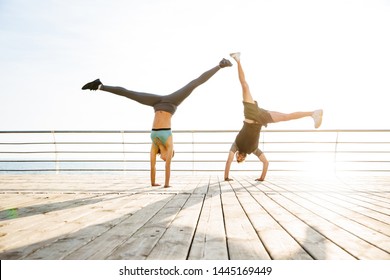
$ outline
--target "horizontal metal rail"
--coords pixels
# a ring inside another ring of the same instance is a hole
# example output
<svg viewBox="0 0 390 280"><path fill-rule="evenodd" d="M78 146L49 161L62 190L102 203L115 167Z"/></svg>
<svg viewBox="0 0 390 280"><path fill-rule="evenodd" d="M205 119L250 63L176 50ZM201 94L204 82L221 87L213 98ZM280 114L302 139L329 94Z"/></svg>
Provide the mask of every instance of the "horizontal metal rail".
<svg viewBox="0 0 390 280"><path fill-rule="evenodd" d="M141 130L135 131L102 130L80 131L75 130L59 131L43 131L0 131L0 173L15 172L78 172L83 171L92 172L145 171L149 170L150 131ZM264 152L270 162L269 171L302 171L306 170L359 171L390 172L390 130L263 130L261 134L259 146ZM180 130L173 131L175 140L175 156L172 171L222 171L231 145L238 131L234 130ZM262 169L258 159L254 156L248 156L245 164L232 164L232 171L258 171ZM158 170L164 170L164 163L160 160L157 164Z"/></svg>

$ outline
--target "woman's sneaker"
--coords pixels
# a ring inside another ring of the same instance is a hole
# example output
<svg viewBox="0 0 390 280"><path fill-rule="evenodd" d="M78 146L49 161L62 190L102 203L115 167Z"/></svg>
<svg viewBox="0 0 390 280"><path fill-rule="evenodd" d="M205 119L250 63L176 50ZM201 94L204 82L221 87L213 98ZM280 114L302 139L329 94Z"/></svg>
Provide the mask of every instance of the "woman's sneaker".
<svg viewBox="0 0 390 280"><path fill-rule="evenodd" d="M319 110L314 111L313 115L312 116L314 120L315 126L315 128L319 128L321 126L323 114L323 110L321 109Z"/></svg>
<svg viewBox="0 0 390 280"><path fill-rule="evenodd" d="M241 60L240 59L240 52L235 52L237 53L232 53L229 55L237 61Z"/></svg>
<svg viewBox="0 0 390 280"><path fill-rule="evenodd" d="M93 81L86 84L82 87L82 90L87 90L85 89L93 90L97 90L100 84L101 86L102 84L100 80L101 79L97 79Z"/></svg>

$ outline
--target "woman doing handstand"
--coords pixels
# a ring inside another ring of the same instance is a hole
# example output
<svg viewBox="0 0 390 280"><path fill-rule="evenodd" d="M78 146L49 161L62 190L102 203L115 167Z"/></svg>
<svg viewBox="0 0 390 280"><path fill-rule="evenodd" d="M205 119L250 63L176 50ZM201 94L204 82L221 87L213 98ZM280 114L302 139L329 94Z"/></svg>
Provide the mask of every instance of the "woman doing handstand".
<svg viewBox="0 0 390 280"><path fill-rule="evenodd" d="M210 78L221 68L233 66L230 60L222 59L218 65L207 71L180 89L168 95L159 95L128 90L126 88L103 85L101 81L98 79L86 84L81 88L84 90L100 90L126 97L145 105L153 107L155 112L151 135L150 134L152 142L150 153L150 177L152 186L161 186L157 184L155 179L156 175L156 156L160 154L160 158L165 161L165 188L169 187L170 177L170 171L171 161L174 154L173 147L173 143L171 127L171 119L177 108L192 92L196 88L207 81Z"/></svg>

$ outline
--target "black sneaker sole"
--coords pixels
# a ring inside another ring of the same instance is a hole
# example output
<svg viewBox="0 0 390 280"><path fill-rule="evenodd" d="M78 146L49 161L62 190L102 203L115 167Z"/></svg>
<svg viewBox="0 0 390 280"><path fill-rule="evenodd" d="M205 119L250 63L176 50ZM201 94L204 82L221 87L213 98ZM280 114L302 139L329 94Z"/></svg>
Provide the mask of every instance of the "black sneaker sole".
<svg viewBox="0 0 390 280"><path fill-rule="evenodd" d="M99 86L100 85L102 84L100 80L101 79L97 79L93 81L86 84L82 87L82 90L87 90L85 89L93 90L97 90Z"/></svg>

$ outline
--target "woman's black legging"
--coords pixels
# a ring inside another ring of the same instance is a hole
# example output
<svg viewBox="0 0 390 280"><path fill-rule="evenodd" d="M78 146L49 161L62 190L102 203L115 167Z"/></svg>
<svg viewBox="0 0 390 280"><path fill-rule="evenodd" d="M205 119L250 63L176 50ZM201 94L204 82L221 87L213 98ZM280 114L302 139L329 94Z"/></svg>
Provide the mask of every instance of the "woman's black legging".
<svg viewBox="0 0 390 280"><path fill-rule="evenodd" d="M159 95L141 92L132 91L121 87L118 87L102 85L100 88L100 90L106 91L111 93L129 98L142 104L150 106L154 106L159 103L170 103L177 106L185 99L191 94L194 89L204 83L214 75L217 71L221 69L220 65L213 68L205 72L197 78L192 81L180 89L168 95Z"/></svg>

